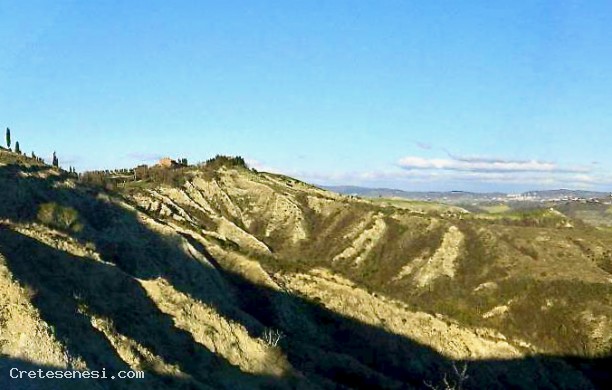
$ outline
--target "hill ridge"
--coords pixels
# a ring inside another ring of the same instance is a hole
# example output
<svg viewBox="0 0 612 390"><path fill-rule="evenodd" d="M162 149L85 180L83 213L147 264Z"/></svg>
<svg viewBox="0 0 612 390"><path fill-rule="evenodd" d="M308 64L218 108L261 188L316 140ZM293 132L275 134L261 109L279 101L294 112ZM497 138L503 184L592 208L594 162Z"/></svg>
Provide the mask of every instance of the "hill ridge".
<svg viewBox="0 0 612 390"><path fill-rule="evenodd" d="M472 387L491 386L503 382L525 388L550 383L597 387L597 359L609 347L610 278L603 255L612 245L606 236L588 227L573 229L571 241L561 216L551 216L524 227L521 220L501 222L468 217L460 212L428 213L385 206L329 192L290 178L231 166L180 168L181 183L169 185L137 180L113 190L82 183L73 175L46 167L10 163L0 167L0 265L7 269L0 281L31 291L26 303L41 315L28 320L34 326L48 326L52 340L66 352L63 358L31 360L35 364L69 367L127 367L146 370L150 375L143 387L164 388L168 382L174 387L259 388L322 388L347 387L412 388L441 382L443 373L453 373L452 365L468 364ZM442 247L456 254L454 273L445 273L425 288L413 276L392 280L408 264L419 266L415 259L432 257ZM549 342L540 336L547 328L509 327L517 317L540 306L544 322L556 318L568 327L556 330ZM7 359L23 359L29 351L7 348L16 341L6 326L23 313L4 309L0 323L0 346ZM506 315L483 317L500 304L508 304ZM363 248L347 252L360 232L365 234ZM463 241L444 239L450 228L463 235ZM565 355L584 360L583 369L574 368ZM382 221L386 228L376 233L367 230ZM545 266L544 256L557 264L557 270ZM2 308L11 307L9 297L1 299ZM581 321L581 328L569 328L570 321ZM50 214L41 214L41 206L49 204ZM563 245L552 251L545 244ZM521 294L530 290L536 298ZM563 308L573 307L575 316ZM347 254L334 262L339 252ZM572 261L561 256L565 250Z"/></svg>

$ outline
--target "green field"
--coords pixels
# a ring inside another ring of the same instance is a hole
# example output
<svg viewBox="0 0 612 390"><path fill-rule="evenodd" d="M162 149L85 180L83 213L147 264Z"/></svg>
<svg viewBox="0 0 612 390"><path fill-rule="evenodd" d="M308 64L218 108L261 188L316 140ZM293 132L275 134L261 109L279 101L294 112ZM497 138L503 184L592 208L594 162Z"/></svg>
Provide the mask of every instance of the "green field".
<svg viewBox="0 0 612 390"><path fill-rule="evenodd" d="M416 212L427 213L433 212L438 213L442 212L465 213L468 211L460 207L440 203L399 198L368 198L371 202L377 205L385 207L393 207Z"/></svg>

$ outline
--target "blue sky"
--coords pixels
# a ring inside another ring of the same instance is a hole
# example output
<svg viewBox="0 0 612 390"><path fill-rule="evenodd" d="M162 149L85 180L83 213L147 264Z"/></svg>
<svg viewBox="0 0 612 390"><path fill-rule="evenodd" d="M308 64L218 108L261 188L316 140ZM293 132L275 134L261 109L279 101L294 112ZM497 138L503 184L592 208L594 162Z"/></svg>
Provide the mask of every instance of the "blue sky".
<svg viewBox="0 0 612 390"><path fill-rule="evenodd" d="M199 161L219 153L245 156L256 167L282 172L316 183L384 186L412 190L441 190L512 191L564 187L612 190L612 157L609 152L612 141L612 3L604 1L445 2L413 1L128 1L60 1L0 1L0 128L9 126L24 150L49 157L55 149L63 165L75 165L79 170L132 166L165 155Z"/></svg>

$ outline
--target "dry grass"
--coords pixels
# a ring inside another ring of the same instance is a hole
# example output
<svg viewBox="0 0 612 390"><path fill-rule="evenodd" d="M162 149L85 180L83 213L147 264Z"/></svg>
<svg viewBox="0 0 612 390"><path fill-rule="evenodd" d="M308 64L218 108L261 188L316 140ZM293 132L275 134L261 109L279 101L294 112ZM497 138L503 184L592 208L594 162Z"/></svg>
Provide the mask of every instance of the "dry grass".
<svg viewBox="0 0 612 390"><path fill-rule="evenodd" d="M488 359L540 352L595 357L610 348L612 240L606 231L585 226L548 209L477 216L449 209L420 209L348 198L330 193L289 178L221 164L214 169L186 170L186 184L180 188L154 187L115 192L81 186L62 173L1 167L0 252L6 258L6 269L17 279L20 290L6 281L6 290L15 292L3 297L0 324L6 329L17 320L32 324L27 332L48 331L43 350L56 351L47 356L30 343L22 350L61 365L76 362L145 368L152 373L152 384L239 386L270 388L271 383L281 388L334 384L396 389L404 381L417 386L451 368L452 359L483 359L479 377L470 378L486 388L512 365L495 366ZM536 375L532 364L516 365L547 383L556 383L555 370ZM2 349L15 355L20 337L9 333ZM9 311L12 304L23 305L21 311ZM65 345L69 357L56 355ZM573 381L580 376L568 368Z"/></svg>

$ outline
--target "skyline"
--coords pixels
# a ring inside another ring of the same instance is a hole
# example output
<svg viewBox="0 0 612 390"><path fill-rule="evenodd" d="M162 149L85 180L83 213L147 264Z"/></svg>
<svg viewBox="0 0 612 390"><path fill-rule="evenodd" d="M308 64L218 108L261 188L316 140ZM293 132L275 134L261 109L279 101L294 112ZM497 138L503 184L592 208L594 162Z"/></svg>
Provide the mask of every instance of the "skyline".
<svg viewBox="0 0 612 390"><path fill-rule="evenodd" d="M612 191L612 158L608 152L612 137L612 118L606 105L612 96L612 30L609 26L612 4L559 2L492 4L487 2L419 4L403 2L235 2L129 2L38 2L0 4L0 128L9 127L24 152L49 157L55 149L63 166L74 165L79 170L128 167L153 162L163 156L203 161L217 154L241 155L256 169L283 173L317 184L398 188L405 190L517 191L564 188Z"/></svg>

